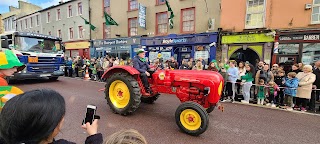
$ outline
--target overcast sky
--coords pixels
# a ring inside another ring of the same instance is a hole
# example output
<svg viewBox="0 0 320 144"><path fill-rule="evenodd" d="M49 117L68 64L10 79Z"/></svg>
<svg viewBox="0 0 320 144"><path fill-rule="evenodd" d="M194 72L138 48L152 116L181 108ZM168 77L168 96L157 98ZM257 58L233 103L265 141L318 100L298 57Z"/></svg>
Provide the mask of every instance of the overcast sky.
<svg viewBox="0 0 320 144"><path fill-rule="evenodd" d="M57 5L61 0L23 0L21 1L25 1L39 6L43 8L46 8L53 5ZM0 0L0 14L3 13L8 12L9 10L9 6L13 6L18 7L18 1L20 0ZM63 0L66 1L68 0Z"/></svg>

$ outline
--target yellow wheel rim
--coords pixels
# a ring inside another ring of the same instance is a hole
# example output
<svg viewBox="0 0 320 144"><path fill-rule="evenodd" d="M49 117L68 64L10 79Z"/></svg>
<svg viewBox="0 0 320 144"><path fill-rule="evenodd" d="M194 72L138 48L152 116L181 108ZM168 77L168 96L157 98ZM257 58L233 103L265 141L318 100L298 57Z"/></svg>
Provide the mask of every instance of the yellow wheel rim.
<svg viewBox="0 0 320 144"><path fill-rule="evenodd" d="M124 82L120 80L115 80L117 81L112 82L109 88L109 96L110 100L115 107L118 108L122 108L126 107L129 103L130 99L130 92L128 87Z"/></svg>
<svg viewBox="0 0 320 144"><path fill-rule="evenodd" d="M201 118L200 116L195 110L191 109L185 109L185 111L184 109L180 115L180 119L181 123L183 126L184 127L188 130L196 130L200 128L201 124Z"/></svg>

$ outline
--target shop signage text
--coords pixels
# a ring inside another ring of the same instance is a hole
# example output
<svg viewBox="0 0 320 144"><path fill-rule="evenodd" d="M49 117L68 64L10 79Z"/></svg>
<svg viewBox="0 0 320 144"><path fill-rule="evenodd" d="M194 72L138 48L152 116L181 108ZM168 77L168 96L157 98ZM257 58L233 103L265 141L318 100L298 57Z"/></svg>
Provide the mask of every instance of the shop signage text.
<svg viewBox="0 0 320 144"><path fill-rule="evenodd" d="M140 3L139 6L139 26L143 28L146 28L146 7L144 6Z"/></svg>
<svg viewBox="0 0 320 144"><path fill-rule="evenodd" d="M186 38L183 38L179 39L167 39L167 40L165 39L161 42L164 44L169 44L182 43L186 43L187 41L187 39Z"/></svg>
<svg viewBox="0 0 320 144"><path fill-rule="evenodd" d="M140 44L140 39L138 38L132 38L130 39L117 39L101 40L95 40L93 41L94 47L101 47L105 46L118 45L125 45Z"/></svg>
<svg viewBox="0 0 320 144"><path fill-rule="evenodd" d="M283 36L279 36L279 40L282 41L289 41L296 40L311 41L315 41L320 40L320 34L310 34L306 35L295 35Z"/></svg>
<svg viewBox="0 0 320 144"><path fill-rule="evenodd" d="M261 34L255 34L239 35L233 35L223 36L222 39L222 44L226 44L239 43L250 43L267 42L272 42L274 41L274 37L272 36L267 35L263 33Z"/></svg>

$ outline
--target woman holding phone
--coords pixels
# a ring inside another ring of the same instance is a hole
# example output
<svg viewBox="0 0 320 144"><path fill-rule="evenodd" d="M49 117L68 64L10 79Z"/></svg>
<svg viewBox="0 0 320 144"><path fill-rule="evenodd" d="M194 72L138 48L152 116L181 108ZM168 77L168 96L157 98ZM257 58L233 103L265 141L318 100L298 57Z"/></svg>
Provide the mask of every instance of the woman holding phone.
<svg viewBox="0 0 320 144"><path fill-rule="evenodd" d="M66 140L56 140L54 139L60 131L63 125L66 108L64 98L57 92L52 90L43 89L39 90L34 90L26 92L13 98L8 101L2 110L0 120L0 144L46 144L50 143L57 144L66 144L73 143ZM90 126L89 122L81 126L86 130L89 135L86 140L84 144L101 144L103 140L101 133L97 133L98 125L98 121L96 118Z"/></svg>

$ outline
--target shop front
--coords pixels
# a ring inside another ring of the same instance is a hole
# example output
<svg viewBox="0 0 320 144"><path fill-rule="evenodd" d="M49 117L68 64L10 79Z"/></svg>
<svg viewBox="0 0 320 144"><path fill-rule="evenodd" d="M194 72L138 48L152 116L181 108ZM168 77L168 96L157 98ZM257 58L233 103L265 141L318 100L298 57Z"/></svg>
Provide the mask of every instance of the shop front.
<svg viewBox="0 0 320 144"><path fill-rule="evenodd" d="M166 36L160 37L142 38L141 43L142 47L148 51L147 56L150 61L157 59L160 53L164 61L169 60L173 56L177 60L180 65L183 59L188 60L191 58L197 59L202 58L208 65L208 62L215 58L216 54L217 33L200 33L202 34L197 34L179 35L173 34Z"/></svg>
<svg viewBox="0 0 320 144"><path fill-rule="evenodd" d="M311 64L312 64L317 61L320 60L320 31L302 31L282 32L280 31L277 35L275 44L273 52L274 53L273 58L273 63L276 63L284 65L289 67L291 65L296 63Z"/></svg>
<svg viewBox="0 0 320 144"><path fill-rule="evenodd" d="M257 60L261 60L265 62L270 64L271 62L272 46L273 48L274 37L272 34L268 33L254 33L252 34L248 34L230 35L226 35L222 36L221 45L222 43L222 59L226 58L231 60L235 60L238 62L242 61L245 62L247 61L254 65L255 65Z"/></svg>
<svg viewBox="0 0 320 144"><path fill-rule="evenodd" d="M140 38L117 38L115 39L95 40L94 39L91 43L91 56L94 57L103 57L107 56L115 58L117 57L120 59L126 60L134 56L134 49L136 49L140 47Z"/></svg>
<svg viewBox="0 0 320 144"><path fill-rule="evenodd" d="M66 51L65 52L65 56L68 57L74 57L79 56L88 58L90 57L89 53L89 49L90 43L87 41L79 41L75 42L67 42L63 43L65 44Z"/></svg>

